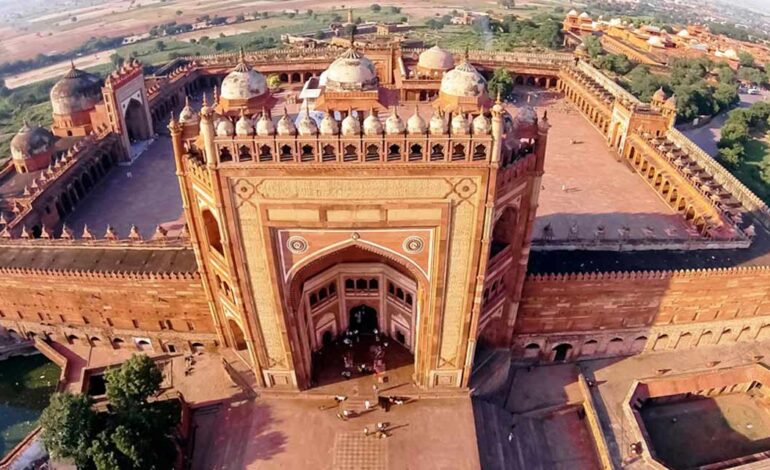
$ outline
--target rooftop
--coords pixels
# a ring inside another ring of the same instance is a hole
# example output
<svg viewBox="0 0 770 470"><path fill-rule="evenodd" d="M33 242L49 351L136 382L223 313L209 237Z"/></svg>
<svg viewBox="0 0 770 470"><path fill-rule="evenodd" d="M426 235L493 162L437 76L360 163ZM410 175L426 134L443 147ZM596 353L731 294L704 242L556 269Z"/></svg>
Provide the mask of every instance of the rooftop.
<svg viewBox="0 0 770 470"><path fill-rule="evenodd" d="M79 245L50 244L41 246L7 245L0 246L0 269L23 269L61 271L68 271L146 273L197 273L197 267L193 250L188 247L133 246L127 247L106 247L102 245L85 246Z"/></svg>

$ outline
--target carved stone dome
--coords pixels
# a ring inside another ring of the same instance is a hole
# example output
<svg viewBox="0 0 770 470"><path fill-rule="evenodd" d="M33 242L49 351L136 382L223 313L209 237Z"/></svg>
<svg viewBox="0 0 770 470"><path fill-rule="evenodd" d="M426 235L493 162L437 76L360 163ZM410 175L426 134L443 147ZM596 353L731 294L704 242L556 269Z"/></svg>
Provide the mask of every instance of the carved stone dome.
<svg viewBox="0 0 770 470"><path fill-rule="evenodd" d="M197 125L199 122L199 115L194 111L189 102L189 98L186 98L185 105L180 113L179 118L179 123L186 125Z"/></svg>
<svg viewBox="0 0 770 470"><path fill-rule="evenodd" d="M217 136L232 136L234 132L234 127L233 123L230 119L226 117L221 117L216 123L216 127L215 131Z"/></svg>
<svg viewBox="0 0 770 470"><path fill-rule="evenodd" d="M666 100L667 96L665 92L661 87L653 94L652 98L654 101L658 101L662 102Z"/></svg>
<svg viewBox="0 0 770 470"><path fill-rule="evenodd" d="M97 76L75 68L73 63L72 68L53 86L50 92L50 98L54 115L66 115L89 110L94 108L102 99L101 89L103 85L102 79Z"/></svg>
<svg viewBox="0 0 770 470"><path fill-rule="evenodd" d="M383 133L383 126L379 118L371 111L364 121L364 133L367 135L378 135Z"/></svg>
<svg viewBox="0 0 770 470"><path fill-rule="evenodd" d="M452 53L436 45L422 52L419 56L418 63L418 67L425 69L448 71L454 67L454 58Z"/></svg>
<svg viewBox="0 0 770 470"><path fill-rule="evenodd" d="M472 124L474 134L489 134L491 130L491 123L489 119L482 113L477 116L473 119Z"/></svg>
<svg viewBox="0 0 770 470"><path fill-rule="evenodd" d="M240 117L236 123L235 128L235 134L239 136L248 136L254 134L254 127L252 121L242 112Z"/></svg>
<svg viewBox="0 0 770 470"><path fill-rule="evenodd" d="M294 135L297 131L296 127L293 122L288 116L284 110L284 115L280 118L277 124L277 131L278 135Z"/></svg>
<svg viewBox="0 0 770 470"><path fill-rule="evenodd" d="M331 113L326 113L321 121L320 126L320 134L325 135L336 135L339 131L339 127L337 121L331 115Z"/></svg>
<svg viewBox="0 0 770 470"><path fill-rule="evenodd" d="M341 131L343 135L357 135L361 133L361 128L359 120L350 112L347 116L343 119L341 127Z"/></svg>
<svg viewBox="0 0 770 470"><path fill-rule="evenodd" d="M306 111L301 118L298 124L297 129L299 134L304 136L307 135L314 135L318 133L318 127L314 119L310 117Z"/></svg>
<svg viewBox="0 0 770 470"><path fill-rule="evenodd" d="M362 54L352 48L350 48L333 62L325 72L325 84L326 90L335 92L356 91L369 91L378 89L378 80L374 64Z"/></svg>
<svg viewBox="0 0 770 470"><path fill-rule="evenodd" d="M446 121L442 115L435 110L429 122L429 129L431 134L446 134L448 130Z"/></svg>
<svg viewBox="0 0 770 470"><path fill-rule="evenodd" d="M451 124L452 129L452 133L456 135L464 135L470 133L470 125L467 118L461 113L458 113L453 116Z"/></svg>
<svg viewBox="0 0 770 470"><path fill-rule="evenodd" d="M266 113L263 112L260 117L257 121L256 126L256 131L257 135L262 136L274 135L276 129L272 119L268 118Z"/></svg>
<svg viewBox="0 0 770 470"><path fill-rule="evenodd" d="M440 92L453 96L464 97L477 97L486 93L486 81L482 75L466 60L453 69L444 74L440 87Z"/></svg>
<svg viewBox="0 0 770 470"><path fill-rule="evenodd" d="M409 134L425 134L427 130L427 126L425 121L419 114L416 108L414 114L408 119L407 124L407 129Z"/></svg>
<svg viewBox="0 0 770 470"><path fill-rule="evenodd" d="M246 100L263 95L268 92L267 82L264 75L248 66L245 61L242 54L239 64L224 78L221 86L220 97L229 100Z"/></svg>
<svg viewBox="0 0 770 470"><path fill-rule="evenodd" d="M27 159L48 151L53 147L56 139L52 133L46 129L39 126L30 126L25 122L17 133L12 139L10 143L11 154L14 159L21 160Z"/></svg>
<svg viewBox="0 0 770 470"><path fill-rule="evenodd" d="M392 114L386 120L385 125L385 129L387 134L401 134L405 132L405 126L403 121L400 117L395 109L394 109Z"/></svg>

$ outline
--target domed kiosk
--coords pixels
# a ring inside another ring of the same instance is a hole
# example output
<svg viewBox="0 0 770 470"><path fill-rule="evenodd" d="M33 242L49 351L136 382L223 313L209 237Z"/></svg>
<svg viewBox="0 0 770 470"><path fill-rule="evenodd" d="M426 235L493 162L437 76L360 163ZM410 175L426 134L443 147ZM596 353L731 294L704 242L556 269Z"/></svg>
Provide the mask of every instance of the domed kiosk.
<svg viewBox="0 0 770 470"><path fill-rule="evenodd" d="M73 63L71 69L51 88L50 97L53 113L53 134L60 136L80 136L87 135L93 129L91 114L102 100L102 92L103 80L95 75L75 68Z"/></svg>
<svg viewBox="0 0 770 470"><path fill-rule="evenodd" d="M486 80L468 60L466 52L466 56L461 63L451 70L445 73L441 81L438 98L433 102L433 106L447 112L476 112L480 109L491 107L492 102L488 94Z"/></svg>
<svg viewBox="0 0 770 470"><path fill-rule="evenodd" d="M30 125L25 121L17 133L10 142L10 146L12 161L18 173L24 173L36 171L44 169L52 163L52 158L55 151L55 147L56 137L48 130L39 126Z"/></svg>
<svg viewBox="0 0 770 470"><path fill-rule="evenodd" d="M416 68L419 75L433 77L440 77L446 72L454 68L455 64L454 57L452 53L436 45L422 52L419 56Z"/></svg>
<svg viewBox="0 0 770 470"><path fill-rule="evenodd" d="M263 109L271 109L274 103L268 88L265 76L261 73L251 68L246 61L244 52L241 48L239 56L239 61L235 68L225 77L221 85L220 94L216 107L216 113L233 117L239 117L242 109L247 115L253 115Z"/></svg>
<svg viewBox="0 0 770 470"><path fill-rule="evenodd" d="M384 109L379 100L379 80L375 64L352 46L336 59L332 63L322 74L319 80L322 86L321 91L315 105L315 110L327 112L336 111L346 114L349 109L359 111L367 111L371 109Z"/></svg>

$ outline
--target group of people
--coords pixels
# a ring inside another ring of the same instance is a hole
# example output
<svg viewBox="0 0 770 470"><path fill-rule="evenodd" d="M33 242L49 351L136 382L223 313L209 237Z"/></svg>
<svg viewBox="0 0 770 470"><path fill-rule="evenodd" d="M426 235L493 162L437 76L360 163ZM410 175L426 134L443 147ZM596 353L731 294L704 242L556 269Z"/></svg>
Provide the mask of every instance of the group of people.
<svg viewBox="0 0 770 470"><path fill-rule="evenodd" d="M360 339L358 330L347 330L344 335L343 344L349 345L349 349L343 355L343 370L340 375L346 379L352 378L353 374L366 375L374 373L380 376L386 371L385 358L385 349L388 345L388 341L382 341L379 332L375 329L374 334L375 343L368 348L372 358L371 362L367 361L358 363L355 362L352 348L354 343L359 343Z"/></svg>

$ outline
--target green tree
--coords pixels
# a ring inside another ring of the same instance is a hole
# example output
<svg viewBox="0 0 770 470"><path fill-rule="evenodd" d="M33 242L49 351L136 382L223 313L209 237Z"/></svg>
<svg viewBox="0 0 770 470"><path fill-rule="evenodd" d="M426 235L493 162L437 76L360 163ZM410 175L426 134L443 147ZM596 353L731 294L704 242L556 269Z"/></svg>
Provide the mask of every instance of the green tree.
<svg viewBox="0 0 770 470"><path fill-rule="evenodd" d="M97 414L91 407L87 397L68 393L55 394L41 418L43 429L42 437L47 447L55 456L74 459L77 466L82 469L112 470L117 469L137 470L141 469L160 470L171 468L176 457L176 449L172 435L180 417L178 403L174 401L154 401L150 399L158 394L162 380L162 372L148 356L134 355L118 367L105 372L106 391L110 404L108 411Z"/></svg>
<svg viewBox="0 0 770 470"><path fill-rule="evenodd" d="M155 49L162 52L163 51L166 49L166 45L163 40L159 40L155 42Z"/></svg>
<svg viewBox="0 0 770 470"><path fill-rule="evenodd" d="M739 101L739 96L737 86L731 82L720 82L714 89L713 97L717 108L716 111L719 112L723 111Z"/></svg>
<svg viewBox="0 0 770 470"><path fill-rule="evenodd" d="M719 151L718 156L720 160L730 167L734 168L740 165L744 155L744 146L737 144L728 147L720 148Z"/></svg>
<svg viewBox="0 0 770 470"><path fill-rule="evenodd" d="M643 101L650 101L654 92L664 85L665 80L658 76L651 73L650 68L646 65L636 65L624 78L624 83L633 94Z"/></svg>
<svg viewBox="0 0 770 470"><path fill-rule="evenodd" d="M737 55L738 55L739 63L741 67L755 67L755 60L752 54L744 51L739 51Z"/></svg>
<svg viewBox="0 0 770 470"><path fill-rule="evenodd" d="M376 12L380 12L382 8L379 4L373 3L375 4L371 4L370 7L371 11Z"/></svg>
<svg viewBox="0 0 770 470"><path fill-rule="evenodd" d="M718 78L719 82L723 84L734 83L736 79L736 73L728 66L719 66L716 71Z"/></svg>
<svg viewBox="0 0 770 470"><path fill-rule="evenodd" d="M162 373L151 359L145 355L133 355L130 359L124 362L120 367L107 370L104 376L107 390L107 397L111 404L119 409L129 409L134 406L146 404L148 399L160 390L160 385L163 379Z"/></svg>
<svg viewBox="0 0 770 470"><path fill-rule="evenodd" d="M96 413L92 410L90 399L85 395L74 395L66 392L53 394L47 408L43 411L39 423L43 430L41 437L47 450L53 457L63 459L71 459L80 469L89 463L89 451L96 428Z"/></svg>
<svg viewBox="0 0 770 470"><path fill-rule="evenodd" d="M183 13L183 11L181 10L176 10L175 14L178 16L181 16Z"/></svg>
<svg viewBox="0 0 770 470"><path fill-rule="evenodd" d="M488 88L490 95L494 98L499 93L504 98L510 95L514 84L510 73L505 68L498 68L493 72L493 76L488 83Z"/></svg>
<svg viewBox="0 0 770 470"><path fill-rule="evenodd" d="M586 50L588 54L592 59L596 59L599 55L603 53L603 48L599 38L593 35L589 35L584 38L583 43L586 47Z"/></svg>
<svg viewBox="0 0 770 470"><path fill-rule="evenodd" d="M764 74L757 69L749 66L741 66L738 71L738 78L745 82L749 82L753 84L759 84L764 82L766 78Z"/></svg>

